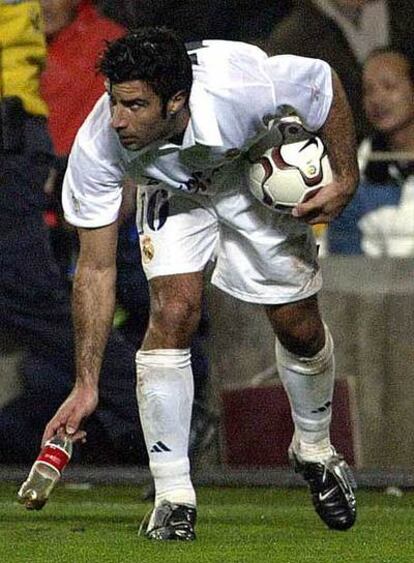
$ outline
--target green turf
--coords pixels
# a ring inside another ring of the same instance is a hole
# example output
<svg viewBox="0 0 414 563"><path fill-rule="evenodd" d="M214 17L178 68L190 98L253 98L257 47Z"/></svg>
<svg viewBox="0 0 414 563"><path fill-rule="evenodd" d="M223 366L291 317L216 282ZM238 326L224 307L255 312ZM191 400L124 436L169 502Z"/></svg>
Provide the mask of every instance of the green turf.
<svg viewBox="0 0 414 563"><path fill-rule="evenodd" d="M151 505L139 501L140 489L131 487L94 487L89 490L70 490L60 483L48 505L41 512L29 512L15 502L16 485L4 484L0 486L0 561L7 563L44 563L48 562L81 563L110 562L191 563L253 563L272 562L295 563L365 563L414 563L414 493L406 493L400 498L377 492L361 491L358 496L359 506L358 522L352 530L347 532L335 532L327 530L314 513L306 490L283 490L264 488L200 488L198 492L199 516L197 541L190 544L150 542L137 534L138 524Z"/></svg>

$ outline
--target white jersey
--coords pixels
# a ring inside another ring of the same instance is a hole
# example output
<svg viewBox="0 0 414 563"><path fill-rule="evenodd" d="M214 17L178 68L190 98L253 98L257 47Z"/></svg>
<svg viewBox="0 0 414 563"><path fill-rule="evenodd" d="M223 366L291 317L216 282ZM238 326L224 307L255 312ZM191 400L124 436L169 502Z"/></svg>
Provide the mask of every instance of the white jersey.
<svg viewBox="0 0 414 563"><path fill-rule="evenodd" d="M269 120L279 114L283 106L293 107L309 129L315 131L321 128L327 117L332 101L331 71L328 64L320 60L287 55L269 57L257 47L239 42L217 41L204 41L198 49L192 52L194 79L189 102L191 115L181 146L167 142L154 144L139 151L130 151L122 147L110 123L109 95L103 94L79 131L70 156L63 188L63 206L67 221L76 226L90 228L108 225L117 219L122 197L121 180L126 173L139 183L164 183L171 189L191 193L215 193L223 181L223 175L216 172L225 172L227 164L236 159L266 132ZM220 177L220 183L214 180Z"/></svg>

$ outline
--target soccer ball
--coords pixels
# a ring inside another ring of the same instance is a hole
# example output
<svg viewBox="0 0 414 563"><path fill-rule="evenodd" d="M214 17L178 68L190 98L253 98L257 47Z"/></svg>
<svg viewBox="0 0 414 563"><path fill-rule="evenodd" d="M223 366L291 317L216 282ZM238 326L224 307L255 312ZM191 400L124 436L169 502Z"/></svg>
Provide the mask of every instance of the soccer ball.
<svg viewBox="0 0 414 563"><path fill-rule="evenodd" d="M317 135L305 129L298 118L290 117L273 124L272 129L277 128L273 132L273 138L278 141L277 145L264 151L262 155L248 166L248 180L251 193L266 206L274 210L290 213L292 208L297 204L305 201L323 186L330 183L333 179L332 172L324 143Z"/></svg>

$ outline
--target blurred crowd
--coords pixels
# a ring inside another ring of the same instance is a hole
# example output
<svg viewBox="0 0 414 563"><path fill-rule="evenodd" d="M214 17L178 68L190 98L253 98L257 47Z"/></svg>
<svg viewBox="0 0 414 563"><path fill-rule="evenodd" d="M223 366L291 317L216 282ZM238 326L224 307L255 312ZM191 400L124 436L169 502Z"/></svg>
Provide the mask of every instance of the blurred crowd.
<svg viewBox="0 0 414 563"><path fill-rule="evenodd" d="M0 354L23 347L22 392L0 410L0 462L24 463L35 457L44 425L70 391L73 381L73 341L70 305L70 282L77 249L76 236L63 219L60 206L60 186L75 133L105 88L94 66L105 41L119 37L125 29L148 25L164 25L176 30L185 40L222 39L253 42L272 55L284 53L321 58L330 63L344 84L355 118L360 150L361 184L352 203L330 227L317 233L326 254L363 254L377 256L414 256L414 48L414 3L410 0L139 0L40 0L0 0L0 92L1 98L0 161ZM88 444L78 460L147 463L135 401L135 351L143 337L148 316L148 291L142 270L133 215L133 186L127 186L118 254L118 306L102 375L100 407L88 422ZM209 323L206 311L192 349L196 389L192 446L195 452L206 435L210 435L215 416L208 409L208 363L204 348Z"/></svg>

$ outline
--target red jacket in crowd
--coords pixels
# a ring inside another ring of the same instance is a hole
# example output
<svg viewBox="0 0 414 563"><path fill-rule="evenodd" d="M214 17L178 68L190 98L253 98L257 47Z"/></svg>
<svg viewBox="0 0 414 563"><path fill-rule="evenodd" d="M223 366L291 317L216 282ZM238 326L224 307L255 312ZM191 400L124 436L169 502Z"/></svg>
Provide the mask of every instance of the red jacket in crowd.
<svg viewBox="0 0 414 563"><path fill-rule="evenodd" d="M123 35L125 31L120 25L101 15L89 0L82 0L78 7L77 17L66 27L61 30L51 41L48 46L47 63L46 70L42 73L41 84L42 94L49 107L49 129L57 155L62 156L68 154L77 131L97 100L104 91L103 77L96 72L95 67L97 59L105 45L105 40L111 40Z"/></svg>

